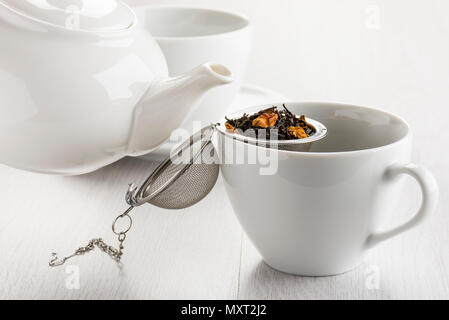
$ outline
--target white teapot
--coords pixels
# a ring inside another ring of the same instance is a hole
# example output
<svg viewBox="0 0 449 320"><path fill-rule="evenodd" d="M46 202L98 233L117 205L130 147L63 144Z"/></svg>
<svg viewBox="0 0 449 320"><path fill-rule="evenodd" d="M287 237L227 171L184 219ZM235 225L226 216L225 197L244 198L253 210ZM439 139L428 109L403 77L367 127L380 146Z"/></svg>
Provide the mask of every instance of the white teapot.
<svg viewBox="0 0 449 320"><path fill-rule="evenodd" d="M169 79L165 59L158 45L143 28L136 28L137 18L133 10L119 0L0 0L0 162L21 169L45 173L70 175L90 172L128 155L135 156L147 153L161 144L182 121L208 89L232 82L231 73L225 66L214 63L207 63L182 76Z"/></svg>

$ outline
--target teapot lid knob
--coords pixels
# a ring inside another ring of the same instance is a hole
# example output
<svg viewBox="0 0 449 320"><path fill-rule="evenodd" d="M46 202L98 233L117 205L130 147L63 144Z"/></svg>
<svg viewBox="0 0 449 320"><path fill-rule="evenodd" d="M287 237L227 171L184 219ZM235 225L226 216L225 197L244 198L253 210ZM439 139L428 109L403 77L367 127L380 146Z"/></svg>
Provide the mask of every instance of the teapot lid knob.
<svg viewBox="0 0 449 320"><path fill-rule="evenodd" d="M64 28L76 30L96 32L121 31L129 28L136 23L136 17L132 9L125 4L120 0L23 0L19 1L15 0L0 0L0 4L21 15L34 20Z"/></svg>

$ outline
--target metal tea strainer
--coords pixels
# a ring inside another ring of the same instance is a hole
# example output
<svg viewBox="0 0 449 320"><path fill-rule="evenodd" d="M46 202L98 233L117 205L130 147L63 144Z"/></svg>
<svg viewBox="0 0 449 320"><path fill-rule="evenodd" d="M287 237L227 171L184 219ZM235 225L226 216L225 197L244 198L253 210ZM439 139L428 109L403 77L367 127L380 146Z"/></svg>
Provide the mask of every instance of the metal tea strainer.
<svg viewBox="0 0 449 320"><path fill-rule="evenodd" d="M112 231L117 235L119 243L118 249L108 245L100 238L92 239L86 246L78 248L73 254L60 259L56 253L52 253L49 265L53 267L61 265L74 256L81 255L92 250L96 247L103 251L116 261L120 262L123 252L123 243L132 225L132 219L129 214L132 209L146 203L167 209L182 209L192 206L204 198L213 188L217 180L219 172L218 156L211 140L216 129L222 134L249 144L259 144L258 141L241 135L229 133L219 124L212 124L195 133L172 152L170 156L159 165L140 187L131 184L126 194L126 202L130 207L115 219L112 225ZM317 130L312 139L306 138L296 142L279 140L271 144L267 144L263 146L292 150L297 146L297 152L306 150L305 146L310 146L311 142L323 138L326 134L326 128L317 121L310 120ZM128 224L119 231L119 225L122 221Z"/></svg>
<svg viewBox="0 0 449 320"><path fill-rule="evenodd" d="M108 245L100 238L92 239L86 246L78 248L73 254L59 259L57 253L53 253L48 266L60 266L73 257L93 250L96 246L119 263L123 252L123 243L132 225L132 219L129 214L132 209L145 203L149 203L162 208L171 209L181 209L194 205L206 196L214 186L217 180L219 172L218 157L211 141L216 125L209 125L194 134L171 153L170 157L161 163L139 188L131 183L125 198L130 207L115 219L112 226L112 230L118 237L119 245L118 249ZM120 232L119 225L122 219L127 219L127 224Z"/></svg>
<svg viewBox="0 0 449 320"><path fill-rule="evenodd" d="M134 207L147 203L166 209L181 209L192 206L205 197L215 185L219 173L218 158L211 139L215 129L215 125L211 125L202 129L194 134L171 153L170 157L163 161L138 189L131 186L127 194L126 199L128 204Z"/></svg>

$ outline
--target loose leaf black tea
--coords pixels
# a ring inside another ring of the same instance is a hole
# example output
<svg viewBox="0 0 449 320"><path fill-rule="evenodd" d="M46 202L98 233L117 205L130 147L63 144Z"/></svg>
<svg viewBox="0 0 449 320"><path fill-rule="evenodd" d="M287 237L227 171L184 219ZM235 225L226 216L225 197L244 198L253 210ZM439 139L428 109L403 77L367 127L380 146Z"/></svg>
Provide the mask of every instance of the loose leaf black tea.
<svg viewBox="0 0 449 320"><path fill-rule="evenodd" d="M283 108L284 109L279 111L277 106L262 110L252 115L244 114L239 118L232 119L224 118L227 120L225 126L228 130L241 133L247 136L252 136L256 134L258 138L263 138L269 140L271 135L271 130L275 129L277 133L276 139L281 140L290 140L307 138L316 132L316 128L307 122L304 115L298 117L288 110L284 103Z"/></svg>

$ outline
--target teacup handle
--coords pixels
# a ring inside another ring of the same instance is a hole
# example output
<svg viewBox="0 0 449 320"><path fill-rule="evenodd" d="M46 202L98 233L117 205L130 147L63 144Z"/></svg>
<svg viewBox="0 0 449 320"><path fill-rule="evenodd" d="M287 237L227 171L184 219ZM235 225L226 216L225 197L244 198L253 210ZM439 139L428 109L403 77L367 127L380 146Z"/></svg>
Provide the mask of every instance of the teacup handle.
<svg viewBox="0 0 449 320"><path fill-rule="evenodd" d="M435 210L438 200L438 196L439 192L437 183L433 175L426 168L412 164L394 164L386 170L386 177L392 179L401 174L407 174L413 177L420 185L422 193L422 200L421 205L417 213L408 221L392 229L386 231L373 233L367 238L366 246L370 248L385 240L386 240L414 227L419 224L422 220Z"/></svg>

